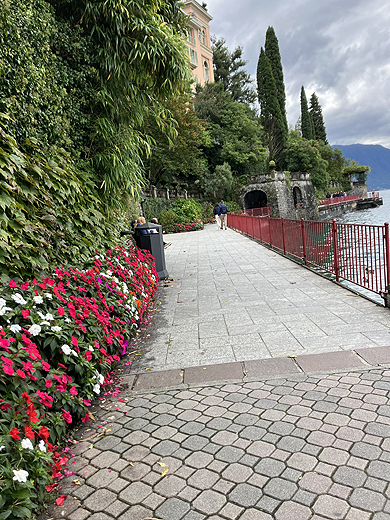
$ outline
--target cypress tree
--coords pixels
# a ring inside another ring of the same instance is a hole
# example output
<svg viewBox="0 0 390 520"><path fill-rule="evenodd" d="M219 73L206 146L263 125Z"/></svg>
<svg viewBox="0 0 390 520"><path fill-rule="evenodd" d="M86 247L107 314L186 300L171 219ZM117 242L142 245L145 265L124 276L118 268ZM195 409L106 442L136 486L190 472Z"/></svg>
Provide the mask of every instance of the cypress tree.
<svg viewBox="0 0 390 520"><path fill-rule="evenodd" d="M265 53L270 62L273 76L275 81L277 93L277 97L279 104L282 118L282 122L285 128L286 136L288 131L288 126L286 112L286 98L283 71L278 41L273 27L269 26L266 33L265 46Z"/></svg>
<svg viewBox="0 0 390 520"><path fill-rule="evenodd" d="M280 167L283 160L283 149L287 139L287 130L284 123L278 99L276 84L273 74L270 61L266 55L265 51L261 48L258 62L257 73L258 97L261 109L260 119L266 135L266 144L268 148L270 160L274 160Z"/></svg>
<svg viewBox="0 0 390 520"><path fill-rule="evenodd" d="M304 88L302 85L301 90L300 100L301 104L301 127L302 137L309 140L314 138L313 131L313 125L310 114L308 108L307 100Z"/></svg>
<svg viewBox="0 0 390 520"><path fill-rule="evenodd" d="M328 144L325 126L324 123L321 106L320 106L318 98L314 92L310 99L310 108L309 110L313 124L314 130L313 134L315 139L322 140L326 144Z"/></svg>

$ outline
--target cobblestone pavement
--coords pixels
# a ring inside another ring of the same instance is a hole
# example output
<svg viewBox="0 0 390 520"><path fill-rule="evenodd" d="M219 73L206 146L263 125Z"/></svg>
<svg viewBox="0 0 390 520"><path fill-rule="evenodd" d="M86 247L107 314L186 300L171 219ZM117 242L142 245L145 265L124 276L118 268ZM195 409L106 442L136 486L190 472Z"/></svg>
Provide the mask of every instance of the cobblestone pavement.
<svg viewBox="0 0 390 520"><path fill-rule="evenodd" d="M160 293L162 305L158 307L156 326L152 328L148 342L151 348L133 363L130 371L137 373L147 370L165 370L211 364L305 354L356 349L390 345L390 311L367 300L303 267L232 230L220 231L213 225L207 225L203 231L172 235L167 239L173 243L166 250L166 263L170 279L162 284Z"/></svg>
<svg viewBox="0 0 390 520"><path fill-rule="evenodd" d="M281 379L202 386L185 390L175 389L129 396L124 402L118 402L118 398L106 401L93 428L85 426L78 436L89 440L78 442L72 453L77 455L70 466L77 473L69 478L60 493L69 494L63 506L50 509L46 516L71 520L108 520L114 518L121 520L306 520L334 519L357 520L390 520L390 407L388 398L390 387L390 369L380 368L311 377L304 374ZM110 432L94 441L92 435L101 433L101 425Z"/></svg>

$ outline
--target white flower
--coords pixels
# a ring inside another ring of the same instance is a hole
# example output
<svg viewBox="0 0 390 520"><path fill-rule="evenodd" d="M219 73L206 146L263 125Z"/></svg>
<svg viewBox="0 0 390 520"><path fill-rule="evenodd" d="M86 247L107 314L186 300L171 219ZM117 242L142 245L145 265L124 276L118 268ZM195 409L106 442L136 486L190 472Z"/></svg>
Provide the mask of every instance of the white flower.
<svg viewBox="0 0 390 520"><path fill-rule="evenodd" d="M64 354L69 355L71 352L71 350L69 346L65 344L61 347L61 349Z"/></svg>
<svg viewBox="0 0 390 520"><path fill-rule="evenodd" d="M22 483L26 482L29 475L27 471L23 470L13 470L14 475L13 480L15 481L22 482Z"/></svg>
<svg viewBox="0 0 390 520"><path fill-rule="evenodd" d="M0 310L0 316L2 316L7 312L12 310L11 308L5 307L1 307Z"/></svg>
<svg viewBox="0 0 390 520"><path fill-rule="evenodd" d="M31 335L36 336L41 332L41 328L40 325L34 324L28 330L28 331Z"/></svg>
<svg viewBox="0 0 390 520"><path fill-rule="evenodd" d="M22 329L21 328L18 324L14 324L10 326L10 331L14 333L18 332Z"/></svg>
<svg viewBox="0 0 390 520"><path fill-rule="evenodd" d="M34 448L32 444L30 439L26 438L24 438L21 442L21 444L24 449L28 449L33 450Z"/></svg>
<svg viewBox="0 0 390 520"><path fill-rule="evenodd" d="M53 321L54 319L53 315L49 313L47 313L45 317L45 320L49 321Z"/></svg>
<svg viewBox="0 0 390 520"><path fill-rule="evenodd" d="M42 321L40 324L41 326L44 325L50 325L50 322L46 321Z"/></svg>
<svg viewBox="0 0 390 520"><path fill-rule="evenodd" d="M102 384L103 384L104 380L104 376L102 374L98 374L99 383Z"/></svg>
<svg viewBox="0 0 390 520"><path fill-rule="evenodd" d="M24 299L20 293L16 293L11 296L14 301L18 304L25 305L27 303Z"/></svg>
<svg viewBox="0 0 390 520"><path fill-rule="evenodd" d="M74 350L72 348L71 352L73 356L74 355L76 357L78 357L78 353Z"/></svg>
<svg viewBox="0 0 390 520"><path fill-rule="evenodd" d="M36 296L35 295L33 299L36 304L40 304L43 303L43 297L39 295Z"/></svg>
<svg viewBox="0 0 390 520"><path fill-rule="evenodd" d="M2 298L0 298L0 308L4 307L6 304L6 300Z"/></svg>
<svg viewBox="0 0 390 520"><path fill-rule="evenodd" d="M40 311L37 311L38 316L43 320L45 319L45 315Z"/></svg>
<svg viewBox="0 0 390 520"><path fill-rule="evenodd" d="M51 293L44 293L46 297L47 298L51 300L52 300L53 297Z"/></svg>
<svg viewBox="0 0 390 520"><path fill-rule="evenodd" d="M38 445L38 449L42 452L46 452L46 448L45 443L43 440L40 440Z"/></svg>
<svg viewBox="0 0 390 520"><path fill-rule="evenodd" d="M91 353L92 352L94 351L94 348L90 345L89 344L88 349Z"/></svg>
<svg viewBox="0 0 390 520"><path fill-rule="evenodd" d="M65 318L65 320L63 320L67 323L70 323L71 322L70 318Z"/></svg>
<svg viewBox="0 0 390 520"><path fill-rule="evenodd" d="M95 394L100 394L100 386L99 384L95 384L93 388L93 392L97 393Z"/></svg>
<svg viewBox="0 0 390 520"><path fill-rule="evenodd" d="M57 332L59 332L63 329L59 326L52 326L51 329L52 331L56 333Z"/></svg>
<svg viewBox="0 0 390 520"><path fill-rule="evenodd" d="M0 453L4 448L5 450L5 446L3 445L1 446L0 447Z"/></svg>

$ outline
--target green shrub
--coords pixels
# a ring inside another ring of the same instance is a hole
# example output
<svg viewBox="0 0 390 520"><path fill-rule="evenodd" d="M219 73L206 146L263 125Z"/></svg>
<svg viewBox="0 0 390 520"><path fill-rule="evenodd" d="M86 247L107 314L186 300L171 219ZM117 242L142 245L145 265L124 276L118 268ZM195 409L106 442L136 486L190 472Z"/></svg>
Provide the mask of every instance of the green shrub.
<svg viewBox="0 0 390 520"><path fill-rule="evenodd" d="M151 199L147 199L144 204L145 219L149 222L154 218L158 218L159 224L161 219L160 215L163 210L167 210L172 206L173 202L172 200L155 198Z"/></svg>
<svg viewBox="0 0 390 520"><path fill-rule="evenodd" d="M186 223L201 219L202 215L202 207L199 203L194 200L190 199L176 199L172 206L172 211L174 211L177 216L177 222Z"/></svg>
<svg viewBox="0 0 390 520"><path fill-rule="evenodd" d="M178 218L176 214L172 209L167 209L169 210L162 210L160 214L158 219L159 223L163 228L164 229L178 222Z"/></svg>

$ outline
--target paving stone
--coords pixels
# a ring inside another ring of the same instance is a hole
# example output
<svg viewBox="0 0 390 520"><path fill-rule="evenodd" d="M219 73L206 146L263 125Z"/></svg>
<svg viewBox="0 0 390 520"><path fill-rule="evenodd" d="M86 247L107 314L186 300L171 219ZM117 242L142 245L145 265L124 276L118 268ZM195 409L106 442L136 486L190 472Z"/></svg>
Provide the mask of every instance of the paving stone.
<svg viewBox="0 0 390 520"><path fill-rule="evenodd" d="M180 432L190 435L194 435L199 433L200 432L205 429L204 425L198 422L194 421L189 421L191 422L184 423L184 425L180 428Z"/></svg>
<svg viewBox="0 0 390 520"><path fill-rule="evenodd" d="M113 503L108 506L105 510L106 513L111 515L115 518L118 518L129 506L119 500L115 500Z"/></svg>
<svg viewBox="0 0 390 520"><path fill-rule="evenodd" d="M313 504L317 497L317 495L313 493L311 493L302 489L299 489L297 493L294 496L294 501L306 506L310 507Z"/></svg>
<svg viewBox="0 0 390 520"><path fill-rule="evenodd" d="M316 501L313 506L314 512L324 516L329 519L336 520L345 518L345 516L349 508L349 504L345 501L334 497L325 495L321 495Z"/></svg>
<svg viewBox="0 0 390 520"><path fill-rule="evenodd" d="M194 488L188 485L176 496L188 502L192 502L201 492L201 490L199 489Z"/></svg>
<svg viewBox="0 0 390 520"><path fill-rule="evenodd" d="M178 443L168 440L163 440L153 447L151 451L156 454L162 456L162 457L171 455L176 451L177 451L180 446ZM132 461L131 457L126 457L131 459ZM137 460L141 460L143 459L139 459Z"/></svg>
<svg viewBox="0 0 390 520"><path fill-rule="evenodd" d="M284 436L292 433L294 429L294 425L293 424L282 421L277 421L269 425L268 431L275 434Z"/></svg>
<svg viewBox="0 0 390 520"><path fill-rule="evenodd" d="M349 453L332 447L326 447L321 452L318 457L319 460L326 463L339 466L344 465L347 461L349 457Z"/></svg>
<svg viewBox="0 0 390 520"><path fill-rule="evenodd" d="M217 460L221 460L225 462L230 463L238 462L245 454L244 450L235 447L229 446L225 446L219 450L215 457Z"/></svg>
<svg viewBox="0 0 390 520"><path fill-rule="evenodd" d="M140 445L137 445L132 447L122 455L125 459L130 461L134 463L134 462L138 462L143 460L148 454L149 456L150 451L149 449L145 447ZM171 441L167 441L165 442L169 442Z"/></svg>
<svg viewBox="0 0 390 520"><path fill-rule="evenodd" d="M238 438L238 434L228 431L220 431L212 437L212 442L218 444L222 446L229 446L233 444Z"/></svg>
<svg viewBox="0 0 390 520"><path fill-rule="evenodd" d="M342 466L337 469L333 476L333 480L338 483L355 488L362 487L367 479L367 475L362 471L346 466Z"/></svg>
<svg viewBox="0 0 390 520"><path fill-rule="evenodd" d="M87 484L96 488L100 488L104 487L108 485L118 477L117 472L106 469L101 469L87 480Z"/></svg>
<svg viewBox="0 0 390 520"><path fill-rule="evenodd" d="M363 509L364 511L377 512L381 510L385 504L386 500L382 494L366 489L362 488L358 488L353 490L352 494L349 500L350 505L357 508Z"/></svg>
<svg viewBox="0 0 390 520"><path fill-rule="evenodd" d="M98 467L101 468L111 467L119 458L118 454L111 451L106 451L97 456L93 461L93 465Z"/></svg>
<svg viewBox="0 0 390 520"><path fill-rule="evenodd" d="M104 511L110 504L116 500L116 494L108 490L104 489L98 489L95 493L91 494L88 498L85 499L84 504L90 510L95 512L100 511Z"/></svg>
<svg viewBox="0 0 390 520"><path fill-rule="evenodd" d="M278 507L280 506L281 502L282 501L273 498L269 496L263 495L259 501L256 505L256 506L267 513L273 514Z"/></svg>
<svg viewBox="0 0 390 520"><path fill-rule="evenodd" d="M153 492L151 486L143 482L134 482L126 487L119 495L120 499L132 505L139 504L149 495Z"/></svg>
<svg viewBox="0 0 390 520"><path fill-rule="evenodd" d="M243 464L248 466L252 468L258 463L258 457L253 455L245 454L240 460L240 464Z"/></svg>
<svg viewBox="0 0 390 520"><path fill-rule="evenodd" d="M224 478L236 483L241 483L246 482L253 473L252 469L242 464L235 463L228 466L222 473L222 475Z"/></svg>
<svg viewBox="0 0 390 520"><path fill-rule="evenodd" d="M351 450L351 454L358 457L370 460L375 460L379 459L382 451L379 447L369 444L362 442L357 442L352 446Z"/></svg>
<svg viewBox="0 0 390 520"><path fill-rule="evenodd" d="M254 506L258 502L262 495L261 489L246 483L238 484L228 496L229 500L230 501L238 505L246 508Z"/></svg>
<svg viewBox="0 0 390 520"><path fill-rule="evenodd" d="M219 478L218 474L208 469L203 468L196 471L188 480L189 485L202 490L205 490L212 487L217 482Z"/></svg>
<svg viewBox="0 0 390 520"><path fill-rule="evenodd" d="M264 442L262 441L255 441L246 449L247 453L263 458L271 455L275 450L275 448L273 444Z"/></svg>
<svg viewBox="0 0 390 520"><path fill-rule="evenodd" d="M211 454L200 452L202 453L193 453L186 459L185 464L198 469L203 468L204 468L210 464L213 460L213 456Z"/></svg>
<svg viewBox="0 0 390 520"><path fill-rule="evenodd" d="M220 512L220 515L230 520L234 520L238 518L238 517L244 509L234 504L229 502L224 506Z"/></svg>
<svg viewBox="0 0 390 520"><path fill-rule="evenodd" d="M230 491L231 491L235 484L234 483L227 480L221 479L213 486L213 490L217 491L221 493L226 496Z"/></svg>
<svg viewBox="0 0 390 520"><path fill-rule="evenodd" d="M84 520L88 517L90 516L90 512L85 509L81 508L78 509L68 516L69 520Z"/></svg>
<svg viewBox="0 0 390 520"><path fill-rule="evenodd" d="M327 476L312 472L307 472L309 473L305 473L301 480L300 479L298 483L299 487L307 491L317 494L325 494L330 488L332 484L332 480Z"/></svg>
<svg viewBox="0 0 390 520"><path fill-rule="evenodd" d="M232 425L232 421L224 418L218 417L219 418L214 418L207 423L207 427L219 431L227 429L228 427Z"/></svg>
<svg viewBox="0 0 390 520"><path fill-rule="evenodd" d="M317 464L317 459L313 456L302 453L295 453L287 460L286 464L290 467L303 471L312 471Z"/></svg>
<svg viewBox="0 0 390 520"><path fill-rule="evenodd" d="M367 474L378 479L389 480L390 470L390 463L386 462L378 461L374 461L370 462L367 468Z"/></svg>
<svg viewBox="0 0 390 520"><path fill-rule="evenodd" d="M183 519L184 520L205 520L206 518L206 516L195 511L189 511L185 516Z"/></svg>
<svg viewBox="0 0 390 520"><path fill-rule="evenodd" d="M384 493L385 489L386 489L387 483L381 480L372 477L368 477L368 478L365 484L365 487L374 491L381 492L379 493Z"/></svg>
<svg viewBox="0 0 390 520"><path fill-rule="evenodd" d="M284 463L270 458L264 458L254 467L254 471L261 474L271 478L279 476L285 469L286 467Z"/></svg>
<svg viewBox="0 0 390 520"><path fill-rule="evenodd" d="M263 493L272 497L276 499L283 500L287 500L291 499L296 492L298 488L297 488L296 484L293 483L280 478L272 478L266 485L263 489Z"/></svg>
<svg viewBox="0 0 390 520"><path fill-rule="evenodd" d="M294 453L302 450L302 448L305 444L305 441L299 438L288 435L283 437L278 441L277 446L279 449L290 452Z"/></svg>
<svg viewBox="0 0 390 520"><path fill-rule="evenodd" d="M160 518L163 520L180 520L188 513L190 509L190 505L186 502L177 498L168 498L162 505L158 507L154 514L156 518Z"/></svg>
<svg viewBox="0 0 390 520"><path fill-rule="evenodd" d="M174 475L167 475L158 482L154 487L154 491L159 494L163 496L168 498L176 496L186 485L185 480L178 477Z"/></svg>
<svg viewBox="0 0 390 520"><path fill-rule="evenodd" d="M311 510L307 507L301 504L291 501L287 501L282 503L282 504L275 514L275 520L291 520L295 519L304 520L309 520L312 515Z"/></svg>
<svg viewBox="0 0 390 520"><path fill-rule="evenodd" d="M334 483L328 493L331 495L344 500L347 500L352 491L352 488L339 484L335 484Z"/></svg>
<svg viewBox="0 0 390 520"><path fill-rule="evenodd" d="M211 515L216 513L225 505L226 501L225 496L212 490L206 490L201 493L194 501L192 504L194 508L207 515Z"/></svg>
<svg viewBox="0 0 390 520"><path fill-rule="evenodd" d="M94 492L95 492L95 489L91 487L84 484L84 485L79 486L75 486L75 487L72 491L72 495L76 496L78 498L82 501L84 500Z"/></svg>

